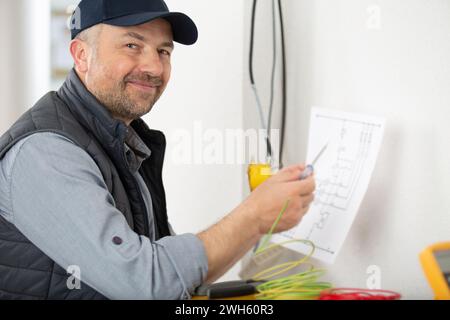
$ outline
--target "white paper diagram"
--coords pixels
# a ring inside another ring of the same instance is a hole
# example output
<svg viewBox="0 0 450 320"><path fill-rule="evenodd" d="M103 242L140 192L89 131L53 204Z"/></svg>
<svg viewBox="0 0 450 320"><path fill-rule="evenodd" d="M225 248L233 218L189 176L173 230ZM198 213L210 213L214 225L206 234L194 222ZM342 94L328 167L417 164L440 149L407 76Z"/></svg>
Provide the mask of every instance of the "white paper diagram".
<svg viewBox="0 0 450 320"><path fill-rule="evenodd" d="M274 236L272 241L281 242L294 238L299 239L307 239L315 243L316 249L313 257L328 263L333 263L352 225L368 187L382 141L385 121L381 118L324 109L312 108L307 158L310 163L323 147L328 144L327 149L315 165L316 190L315 195L315 200L307 214L298 226L286 232ZM311 247L298 243L289 243L287 247L305 254L309 253Z"/></svg>

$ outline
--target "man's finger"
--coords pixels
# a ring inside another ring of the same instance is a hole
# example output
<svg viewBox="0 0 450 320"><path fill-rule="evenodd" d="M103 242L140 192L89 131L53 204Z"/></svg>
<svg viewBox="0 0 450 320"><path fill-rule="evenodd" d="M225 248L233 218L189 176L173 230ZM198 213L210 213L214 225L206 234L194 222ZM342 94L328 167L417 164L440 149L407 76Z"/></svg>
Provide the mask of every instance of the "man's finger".
<svg viewBox="0 0 450 320"><path fill-rule="evenodd" d="M301 196L305 196L309 195L314 192L316 186L315 185L315 181L314 176L311 176L303 180L296 179L298 180L296 181L287 182L288 188L292 188L293 194L296 195Z"/></svg>
<svg viewBox="0 0 450 320"><path fill-rule="evenodd" d="M315 197L313 193L310 194L306 196L301 197L302 205L303 208L309 207L312 202L313 202Z"/></svg>
<svg viewBox="0 0 450 320"><path fill-rule="evenodd" d="M286 167L281 170L274 176L274 180L281 181L294 181L300 178L301 173L305 170L305 165L303 164L297 164L299 165L295 165L287 167Z"/></svg>

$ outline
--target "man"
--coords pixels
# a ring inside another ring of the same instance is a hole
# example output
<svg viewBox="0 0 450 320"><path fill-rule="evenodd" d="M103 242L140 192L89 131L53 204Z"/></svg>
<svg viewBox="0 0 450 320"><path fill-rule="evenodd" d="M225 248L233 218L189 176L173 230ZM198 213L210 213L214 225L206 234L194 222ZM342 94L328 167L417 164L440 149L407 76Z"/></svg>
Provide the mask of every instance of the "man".
<svg viewBox="0 0 450 320"><path fill-rule="evenodd" d="M170 78L173 41L188 45L197 42L197 29L191 19L180 13L170 13L163 0L82 0L74 14L70 51L74 61L74 68L58 92L50 92L16 122L0 139L0 299L188 299L200 284L215 281L243 256L268 231L286 200L290 199L290 205L276 231L287 230L299 222L313 200L314 178L298 181L303 166L294 166L283 170L256 189L249 197L221 221L200 234L175 235L171 230L167 216L164 190L161 175L166 140L161 132L149 129L140 118L149 112L163 92ZM81 280L80 286L67 270L72 270Z"/></svg>

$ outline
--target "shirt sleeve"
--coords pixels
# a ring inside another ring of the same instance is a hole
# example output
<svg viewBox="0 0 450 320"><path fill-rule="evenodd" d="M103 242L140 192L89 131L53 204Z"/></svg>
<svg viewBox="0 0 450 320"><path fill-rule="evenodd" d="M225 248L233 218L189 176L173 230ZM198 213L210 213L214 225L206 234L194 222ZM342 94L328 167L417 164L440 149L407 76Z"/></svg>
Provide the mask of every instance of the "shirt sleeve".
<svg viewBox="0 0 450 320"><path fill-rule="evenodd" d="M101 173L94 161L86 152L64 137L51 133L39 133L28 137L18 150L11 173L11 198L13 223L27 238L64 269L73 266L79 267L82 281L110 299L189 299L194 290L206 279L208 265L205 251L202 241L192 233L168 237L152 243L149 238L136 234L128 225L122 213L115 207L113 198L106 186Z"/></svg>

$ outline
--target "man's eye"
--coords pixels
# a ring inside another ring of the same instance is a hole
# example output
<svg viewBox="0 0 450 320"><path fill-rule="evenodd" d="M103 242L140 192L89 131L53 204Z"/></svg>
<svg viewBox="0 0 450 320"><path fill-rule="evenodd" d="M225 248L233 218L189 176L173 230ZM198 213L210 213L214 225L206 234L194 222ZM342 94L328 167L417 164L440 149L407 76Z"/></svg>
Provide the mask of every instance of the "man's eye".
<svg viewBox="0 0 450 320"><path fill-rule="evenodd" d="M165 55L170 56L171 54L169 51L162 49L158 51L161 52L159 53Z"/></svg>
<svg viewBox="0 0 450 320"><path fill-rule="evenodd" d="M132 43L128 44L127 45L126 44L127 48L132 49L136 49L139 47L135 44L130 44Z"/></svg>

